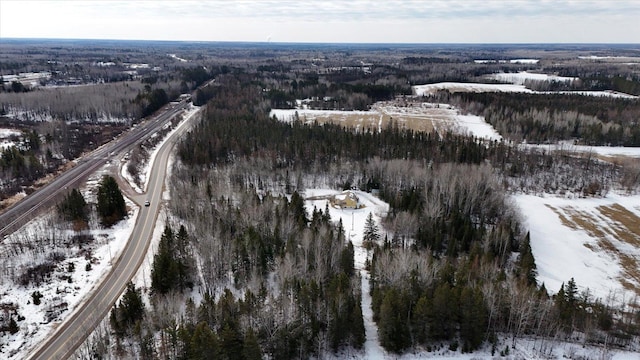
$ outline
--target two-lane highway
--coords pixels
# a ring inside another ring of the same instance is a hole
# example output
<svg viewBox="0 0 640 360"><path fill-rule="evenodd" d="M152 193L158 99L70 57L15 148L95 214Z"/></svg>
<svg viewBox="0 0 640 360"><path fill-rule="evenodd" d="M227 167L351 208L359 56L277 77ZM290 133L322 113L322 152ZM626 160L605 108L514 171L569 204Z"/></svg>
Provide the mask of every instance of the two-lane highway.
<svg viewBox="0 0 640 360"><path fill-rule="evenodd" d="M166 175L168 160L175 143L189 129L189 124L182 124L164 143L159 150L148 175L149 179L146 198L150 203L150 207L143 206L139 212L135 227L127 244L109 273L92 293L90 297L73 312L67 320L37 349L31 354L30 359L65 359L71 356L98 324L108 313L118 298L123 292L128 282L136 273L143 261L147 252L155 226L157 215L161 204L164 181Z"/></svg>
<svg viewBox="0 0 640 360"><path fill-rule="evenodd" d="M66 193L66 189L75 187L92 173L105 164L112 154L118 153L143 140L157 131L170 119L190 105L186 100L174 105L152 119L144 122L128 132L79 159L75 166L57 177L51 182L32 194L26 197L8 209L0 215L0 239L21 227L36 216L40 211L51 208L58 198Z"/></svg>

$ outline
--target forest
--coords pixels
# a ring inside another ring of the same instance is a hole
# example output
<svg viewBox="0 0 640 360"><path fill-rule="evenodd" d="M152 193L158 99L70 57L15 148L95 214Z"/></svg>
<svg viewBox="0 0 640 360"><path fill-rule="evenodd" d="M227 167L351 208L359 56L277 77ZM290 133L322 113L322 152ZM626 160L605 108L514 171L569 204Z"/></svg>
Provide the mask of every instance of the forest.
<svg viewBox="0 0 640 360"><path fill-rule="evenodd" d="M486 82L487 73L543 70L582 79L566 84L528 82L527 86L541 90L612 90L638 94L638 76L630 66L579 61L563 51L554 52L537 65L507 61L541 53L536 49L443 48L439 46L353 49L339 44L316 47L201 44L168 49L156 44L143 51L130 44L123 47L101 44L71 65L69 48L46 48L23 60L21 48L9 47L0 57L0 72L6 76L28 71L51 71L53 80L32 86L4 83L0 92L0 125L20 128L23 134L0 152L0 199L30 188L39 179L139 122L182 94L190 94L203 116L178 145L167 186L172 199L166 201L167 213L145 287L130 283L105 320L83 347L86 358L199 359L290 359L340 357L361 354L367 338L363 312L371 311L381 346L392 355L446 350L466 352L489 348L493 356L508 356L517 338L534 338L542 356L547 356L555 339L624 350L637 343L640 323L634 300L622 305L590 295L587 285L567 277L560 288L549 289L539 281L528 229L509 195L516 193L567 195L598 199L613 190L636 194L640 186L640 167L636 161L603 161L595 156L518 146L518 142L639 146L638 99L549 94L471 93L441 92L429 98L412 98L410 86L443 81ZM482 115L505 139L495 141L445 130L419 132L391 120L388 126L345 127L339 124L303 123L300 118L287 124L269 116L271 108L294 108L302 98L310 109L367 110L378 101L398 100L452 104L464 113ZM333 219L328 208L305 207L307 189L356 190L373 194L390 207L378 221L370 217L364 229L367 260L363 269L355 266L356 250L341 219ZM127 214L112 177L100 180L94 206L74 189L57 206L59 227L81 233L91 227L109 228ZM63 254L56 254L16 275L27 285L44 280ZM127 168L140 186L139 169L150 143L133 150ZM38 246L62 241L46 232ZM494 56L504 61L476 64L475 60ZM100 241L79 234L69 242ZM61 85L80 77L80 86ZM363 310L363 297L371 298L371 306ZM29 251L14 243L14 252ZM9 323L2 332L17 330Z"/></svg>
<svg viewBox="0 0 640 360"><path fill-rule="evenodd" d="M628 313L579 291L574 279L567 279L561 289L548 289L536 282L536 268L527 233L516 210L507 199L507 190L540 171L550 178L573 167L584 180L609 178L602 187L619 186L620 169L597 161L523 150L505 143L451 134L422 134L393 126L377 131L373 129L358 132L335 125L281 123L267 117L265 102L273 100L254 84L261 79L246 73L219 77L215 96L207 103L204 118L178 147L179 160L172 169L171 192L182 195L169 203L173 221L165 229L153 264L151 309L142 309L133 322L128 320L128 300L140 291L132 287L111 314L111 323L123 344L135 338L143 358L205 359L213 357L251 359L265 355L280 359L306 358L360 349L365 341L361 303L361 278L354 268L353 245L345 238L345 225L331 220L327 209L305 209L302 194L306 188L375 189L392 208L380 226L371 223L366 231L373 254L370 264L372 305L380 341L385 350L399 354L416 347L430 352L442 348L471 352L488 343L495 355L508 355L510 344L499 340L505 333L514 339L527 335L550 340L584 333L586 342L625 347L640 331L635 313ZM188 294L194 285L204 289L204 298L195 303ZM185 302L185 313L174 314L176 298Z"/></svg>
<svg viewBox="0 0 640 360"><path fill-rule="evenodd" d="M518 142L525 141L531 143L554 143L560 141L569 141L579 144L598 146L640 146L640 127L638 121L640 114L640 103L639 99L552 94L488 93L464 93L452 95L445 92L434 97L433 101L438 101L455 104L465 111L483 116L495 129L509 139Z"/></svg>

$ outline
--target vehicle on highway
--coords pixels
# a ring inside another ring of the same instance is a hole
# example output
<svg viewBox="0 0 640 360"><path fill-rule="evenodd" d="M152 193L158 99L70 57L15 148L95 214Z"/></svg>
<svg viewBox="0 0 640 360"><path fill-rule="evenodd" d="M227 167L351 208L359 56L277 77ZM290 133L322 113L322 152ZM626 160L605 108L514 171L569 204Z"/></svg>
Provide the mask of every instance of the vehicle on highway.
<svg viewBox="0 0 640 360"><path fill-rule="evenodd" d="M150 202L151 201L147 200L144 202L144 206L146 207L150 206Z"/></svg>

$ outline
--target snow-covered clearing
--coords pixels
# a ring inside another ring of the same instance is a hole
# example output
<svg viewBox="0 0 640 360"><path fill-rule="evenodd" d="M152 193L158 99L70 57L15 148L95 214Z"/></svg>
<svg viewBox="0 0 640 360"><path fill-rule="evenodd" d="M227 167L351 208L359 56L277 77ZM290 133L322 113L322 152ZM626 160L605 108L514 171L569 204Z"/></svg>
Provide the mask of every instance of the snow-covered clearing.
<svg viewBox="0 0 640 360"><path fill-rule="evenodd" d="M15 254L15 243L25 242L27 237L32 238L52 235L50 220L57 215L53 211L45 216L33 220L19 231L5 238L0 247L0 256L5 273L0 284L0 304L12 304L16 306L18 315L24 316L24 320L16 322L21 330L13 335L6 333L0 337L1 358L14 359L23 359L34 348L83 302L97 282L109 272L112 262L118 258L128 239L135 223L139 208L132 202L125 198L129 212L127 218L109 229L84 230L81 235L93 235L94 243L80 247L51 247ZM54 251L64 253L66 258L56 268L49 281L45 281L40 285L21 286L8 279L11 273L13 278L24 272L26 268L39 264L43 260L50 256ZM87 188L94 187L103 174L97 172L88 182ZM38 290L43 296L40 305L34 305L32 294ZM82 193L89 199L96 196L85 189ZM72 230L66 230L66 236L79 235ZM92 264L89 271L86 267L88 263ZM70 265L74 268L71 272Z"/></svg>
<svg viewBox="0 0 640 360"><path fill-rule="evenodd" d="M16 145L16 143L8 139L11 137L14 136L21 136L23 132L13 129L0 128L0 150L2 150L6 148L10 148L12 146Z"/></svg>
<svg viewBox="0 0 640 360"><path fill-rule="evenodd" d="M188 62L188 60L183 58L178 57L176 54L168 54L168 56L179 61L180 62Z"/></svg>
<svg viewBox="0 0 640 360"><path fill-rule="evenodd" d="M565 77L561 76L544 74L540 73L533 73L525 71L521 72L513 73L497 73L488 75L487 78L499 81L504 82L520 85L524 85L526 80L543 81L570 82L579 79L575 77Z"/></svg>
<svg viewBox="0 0 640 360"><path fill-rule="evenodd" d="M599 146L575 145L566 142L562 142L558 144L523 144L520 146L542 149L548 151L561 151L573 153L590 154L599 155L600 157L611 158L619 157L640 158L640 147L621 147Z"/></svg>
<svg viewBox="0 0 640 360"><path fill-rule="evenodd" d="M603 198L575 198L550 196L516 195L512 197L524 215L526 226L530 231L531 245L537 266L539 283L544 283L549 292L556 293L560 288L562 283L574 278L578 286L583 290L588 288L593 298L600 298L603 302L617 305L629 302L640 293L640 196L625 196L617 194L610 194Z"/></svg>
<svg viewBox="0 0 640 360"><path fill-rule="evenodd" d="M331 122L358 129L373 129L379 131L387 127L391 121L403 128L408 128L416 131L449 130L459 133L469 133L481 138L493 140L500 140L501 136L480 116L461 114L459 110L448 104L441 104L421 102L388 101L390 102L379 102L373 105L370 111L349 111L327 110L293 109L273 109L270 114L270 118L274 116L281 121L289 122L296 119L296 113L298 119L305 123L312 123L316 121L321 124Z"/></svg>
<svg viewBox="0 0 640 360"><path fill-rule="evenodd" d="M438 83L420 85L416 85L411 88L414 95L421 96L431 95L441 90L447 90L451 92L512 92L533 93L533 91L523 86L525 85L505 84L494 84L472 83L444 82Z"/></svg>
<svg viewBox="0 0 640 360"><path fill-rule="evenodd" d="M473 83L443 82L434 84L418 85L412 87L413 94L417 96L425 96L432 95L441 90L447 90L452 93L459 92L510 92L534 94L562 94L571 95L594 96L601 96L631 99L637 99L638 96L612 91L575 91L541 92L530 90L523 85L511 84L495 84Z"/></svg>

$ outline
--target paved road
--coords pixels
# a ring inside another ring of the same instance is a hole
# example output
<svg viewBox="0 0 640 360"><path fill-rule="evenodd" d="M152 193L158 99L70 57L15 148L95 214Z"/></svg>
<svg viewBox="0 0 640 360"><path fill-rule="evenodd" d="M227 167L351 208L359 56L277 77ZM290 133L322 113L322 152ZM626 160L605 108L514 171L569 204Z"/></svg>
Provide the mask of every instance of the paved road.
<svg viewBox="0 0 640 360"><path fill-rule="evenodd" d="M179 112L188 107L189 103L184 101L173 105L154 118L144 122L115 140L82 157L74 167L60 175L47 185L25 198L0 214L0 239L18 229L36 216L42 211L50 209L69 189L76 187L91 174L103 165L116 154L147 138L161 128L165 123Z"/></svg>
<svg viewBox="0 0 640 360"><path fill-rule="evenodd" d="M29 359L68 359L108 313L142 263L147 252L155 225L158 212L160 207L163 187L167 169L168 158L178 138L187 131L189 123L184 125L171 135L162 146L157 154L149 175L147 194L144 198L150 201L150 207L141 207L135 226L130 238L120 256L115 262L112 269L84 303L79 306L62 325L55 330L51 337L29 356Z"/></svg>

